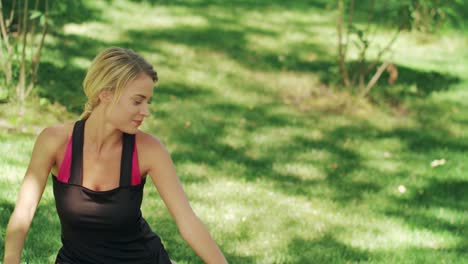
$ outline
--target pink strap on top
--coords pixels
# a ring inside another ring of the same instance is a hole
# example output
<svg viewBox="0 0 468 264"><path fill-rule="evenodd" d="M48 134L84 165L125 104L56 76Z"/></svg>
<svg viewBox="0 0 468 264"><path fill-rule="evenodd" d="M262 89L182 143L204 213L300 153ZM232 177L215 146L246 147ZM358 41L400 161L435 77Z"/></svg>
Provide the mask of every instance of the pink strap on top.
<svg viewBox="0 0 468 264"><path fill-rule="evenodd" d="M71 165L72 153L72 137L70 136L67 144L66 151L64 155L64 158L60 167L58 175L58 181L68 183L70 176ZM139 170L138 155L137 151L136 142L135 141L134 148L132 158L132 166L131 185L137 185L141 183L140 171Z"/></svg>
<svg viewBox="0 0 468 264"><path fill-rule="evenodd" d="M68 140L68 141L65 154L64 153L64 158L60 167L58 175L58 180L62 182L68 183L70 177L72 149L72 137L70 136Z"/></svg>
<svg viewBox="0 0 468 264"><path fill-rule="evenodd" d="M131 181L131 185L137 185L141 183L141 180L139 168L138 157L136 140L135 139L134 148L134 149L132 157L132 170Z"/></svg>

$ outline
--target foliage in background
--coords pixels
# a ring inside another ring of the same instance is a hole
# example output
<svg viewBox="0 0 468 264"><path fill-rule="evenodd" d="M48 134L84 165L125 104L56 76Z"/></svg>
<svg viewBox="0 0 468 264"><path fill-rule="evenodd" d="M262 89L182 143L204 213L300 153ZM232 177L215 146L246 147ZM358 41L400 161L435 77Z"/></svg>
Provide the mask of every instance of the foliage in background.
<svg viewBox="0 0 468 264"><path fill-rule="evenodd" d="M49 28L52 22L49 18L49 4L48 0L41 1L37 0L32 3L26 0L20 1L12 0L14 1L6 1L5 5L0 0L0 26L1 30L0 53L0 61L2 72L0 87L0 96L3 100L7 100L13 95L22 103L32 91L38 79L38 70L45 39Z"/></svg>
<svg viewBox="0 0 468 264"><path fill-rule="evenodd" d="M393 85L398 78L398 68L392 61L392 48L402 30L412 30L424 32L434 32L449 20L454 23L463 19L457 9L464 4L462 0L452 0L448 1L434 0L388 1L371 1L337 0L337 7L338 15L336 24L337 28L338 65L342 84L346 87L356 87L361 96L366 96L385 71L389 74L388 84ZM379 42L376 36L389 28L394 31L383 44ZM348 51L351 44L357 55L352 62ZM385 30L382 25L387 27Z"/></svg>
<svg viewBox="0 0 468 264"><path fill-rule="evenodd" d="M449 23L455 25L462 26L464 15L459 11L466 7L465 6L464 0L413 0L402 5L403 9L401 10L405 16L406 24L408 29L412 29L424 32L434 32L444 26L444 24Z"/></svg>

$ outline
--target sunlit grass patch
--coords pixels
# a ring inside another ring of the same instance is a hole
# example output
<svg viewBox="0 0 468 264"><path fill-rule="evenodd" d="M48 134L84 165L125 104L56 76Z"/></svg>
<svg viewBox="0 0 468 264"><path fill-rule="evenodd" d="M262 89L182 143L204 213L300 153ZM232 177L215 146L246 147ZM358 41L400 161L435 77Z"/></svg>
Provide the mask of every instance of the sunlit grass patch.
<svg viewBox="0 0 468 264"><path fill-rule="evenodd" d="M105 24L101 22L88 22L90 23L74 24L69 24L65 25L64 29L64 33L68 35L76 35L85 36L98 39L109 42L115 41L119 39L120 35L120 31L116 29L109 25Z"/></svg>
<svg viewBox="0 0 468 264"><path fill-rule="evenodd" d="M314 230L322 228L324 223L313 218L320 218L319 213L324 209L303 198L292 198L280 193L269 190L268 185L260 181L253 183L245 183L219 178L208 183L196 184L186 190L190 193L193 188L199 190L194 198L198 201L193 205L195 210L200 213L202 219L206 213L208 222L215 215L218 219L212 219L217 223L217 229L231 237L225 243L231 248L242 255L260 254L264 256L285 246L289 237L298 235L309 236L315 234ZM308 230L304 234L298 230ZM283 218L286 214L289 218Z"/></svg>
<svg viewBox="0 0 468 264"><path fill-rule="evenodd" d="M431 36L426 34L407 32L409 33L402 33L395 45L395 61L399 62L399 63L428 71L433 70L439 72L448 73L454 75L460 75L467 71L466 61L468 54L463 48L468 42L467 36L462 34L446 34ZM426 56L427 54L431 54L431 56ZM452 58L449 60L446 58Z"/></svg>
<svg viewBox="0 0 468 264"><path fill-rule="evenodd" d="M318 168L312 164L296 163L288 163L284 164L273 164L273 170L278 173L283 175L287 175L287 177L295 177L304 180L322 180L326 178L326 174Z"/></svg>
<svg viewBox="0 0 468 264"><path fill-rule="evenodd" d="M435 232L424 228L416 229L414 227L408 226L403 222L398 219L385 218L381 219L368 218L364 222L359 215L353 215L351 214L346 217L348 220L348 226L353 228L343 228L341 234L336 235L344 242L354 247L360 248L371 251L386 250L415 247L432 249L449 248L455 246L460 242L459 238L453 236L447 232Z"/></svg>

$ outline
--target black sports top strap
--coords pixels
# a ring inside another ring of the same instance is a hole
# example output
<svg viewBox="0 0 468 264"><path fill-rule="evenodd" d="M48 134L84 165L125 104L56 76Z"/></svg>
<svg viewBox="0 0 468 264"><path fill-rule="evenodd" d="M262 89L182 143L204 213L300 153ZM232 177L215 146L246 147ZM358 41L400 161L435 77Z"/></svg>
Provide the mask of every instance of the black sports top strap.
<svg viewBox="0 0 468 264"><path fill-rule="evenodd" d="M84 132L85 124L86 120L80 120L75 123L72 136L72 155L70 176L69 183L78 185L82 185L83 163L83 154ZM131 134L123 133L122 152L120 170L120 186L127 186L131 185L132 165L133 152L134 148L135 140L135 135Z"/></svg>
<svg viewBox="0 0 468 264"><path fill-rule="evenodd" d="M84 130L85 120L80 120L75 123L72 136L72 154L71 167L69 183L78 185L82 185L82 179L83 157L83 150L84 134Z"/></svg>
<svg viewBox="0 0 468 264"><path fill-rule="evenodd" d="M130 186L131 184L132 168L132 163L133 153L135 141L135 136L134 134L130 134L124 133L123 136L122 151L122 155L120 169L120 186Z"/></svg>

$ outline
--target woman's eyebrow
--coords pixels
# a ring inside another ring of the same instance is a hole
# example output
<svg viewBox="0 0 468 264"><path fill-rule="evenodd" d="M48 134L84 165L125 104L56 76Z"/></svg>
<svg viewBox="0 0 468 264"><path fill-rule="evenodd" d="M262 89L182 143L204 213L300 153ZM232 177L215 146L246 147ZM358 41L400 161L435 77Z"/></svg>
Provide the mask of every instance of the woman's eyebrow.
<svg viewBox="0 0 468 264"><path fill-rule="evenodd" d="M138 96L143 98L144 99L148 98L144 95L140 94L137 94L134 96Z"/></svg>
<svg viewBox="0 0 468 264"><path fill-rule="evenodd" d="M139 94L134 95L137 96L144 100L145 99L147 99L147 97L145 95ZM152 99L151 95L148 99L148 102L149 101L153 100Z"/></svg>

